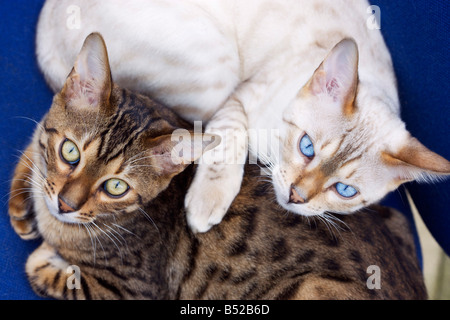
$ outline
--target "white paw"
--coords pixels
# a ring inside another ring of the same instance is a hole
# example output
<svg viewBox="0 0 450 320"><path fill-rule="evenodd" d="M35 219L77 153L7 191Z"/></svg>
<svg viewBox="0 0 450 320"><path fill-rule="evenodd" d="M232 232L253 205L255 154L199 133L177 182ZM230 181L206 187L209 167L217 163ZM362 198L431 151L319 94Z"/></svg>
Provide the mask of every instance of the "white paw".
<svg viewBox="0 0 450 320"><path fill-rule="evenodd" d="M187 222L193 232L206 232L213 226L221 222L240 189L243 175L243 165L220 165L220 166L201 164L198 168L197 172L185 198L185 205L187 213Z"/></svg>

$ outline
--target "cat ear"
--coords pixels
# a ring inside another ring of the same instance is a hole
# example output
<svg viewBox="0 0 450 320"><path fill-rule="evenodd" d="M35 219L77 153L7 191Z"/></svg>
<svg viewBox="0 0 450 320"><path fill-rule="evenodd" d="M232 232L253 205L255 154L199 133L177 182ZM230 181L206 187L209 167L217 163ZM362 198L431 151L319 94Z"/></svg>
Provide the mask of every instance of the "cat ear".
<svg viewBox="0 0 450 320"><path fill-rule="evenodd" d="M196 133L183 129L177 129L172 134L150 139L149 144L150 151L154 156L155 165L162 169L163 173L171 175L177 174L184 170L190 163L197 160L206 152L220 144L221 140L220 136L214 134Z"/></svg>
<svg viewBox="0 0 450 320"><path fill-rule="evenodd" d="M414 180L423 181L431 181L436 180L443 176L450 175L450 162L444 158L428 149L415 138L408 135L407 141L396 153L382 152L382 160L392 169L394 177L394 183L398 185L405 182Z"/></svg>
<svg viewBox="0 0 450 320"><path fill-rule="evenodd" d="M335 46L314 73L312 77L307 84L306 87L310 94L317 95L326 95L330 97L341 105L345 114L349 115L353 114L355 108L354 103L356 95L358 80L358 50L356 42L352 39L345 39L336 44Z"/></svg>
<svg viewBox="0 0 450 320"><path fill-rule="evenodd" d="M62 95L65 99L67 104L79 107L85 107L89 106L98 107L102 105L107 104L111 94L112 86L112 82L106 46L101 35L97 33L92 33L86 38L72 70L67 79L62 91Z"/></svg>

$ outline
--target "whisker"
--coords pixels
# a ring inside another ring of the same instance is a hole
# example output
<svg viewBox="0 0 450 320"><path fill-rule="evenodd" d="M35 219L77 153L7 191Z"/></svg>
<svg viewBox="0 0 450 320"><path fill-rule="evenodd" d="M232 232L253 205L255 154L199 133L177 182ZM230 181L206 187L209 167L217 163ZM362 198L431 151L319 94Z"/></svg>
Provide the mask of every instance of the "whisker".
<svg viewBox="0 0 450 320"><path fill-rule="evenodd" d="M23 116L15 116L11 118L15 119L13 118L19 119L23 119L31 121L35 123L41 130L45 131L45 129L40 122L37 121L31 118Z"/></svg>
<svg viewBox="0 0 450 320"><path fill-rule="evenodd" d="M93 235L94 235L94 239L99 243L104 255L104 259L106 264L109 264L109 262L107 258L106 252L100 239L95 232L95 230L93 228L92 222L89 223L89 228L90 228Z"/></svg>
<svg viewBox="0 0 450 320"><path fill-rule="evenodd" d="M124 231L129 233L139 238L136 234L125 228L117 224L113 223L111 224L118 228L124 230Z"/></svg>
<svg viewBox="0 0 450 320"><path fill-rule="evenodd" d="M154 165L131 165L133 166L128 166L128 168L133 169L133 168L142 167L152 167L156 168L163 169L163 167Z"/></svg>
<svg viewBox="0 0 450 320"><path fill-rule="evenodd" d="M23 194L31 193L30 192L30 190L25 190L27 191L22 191L16 194L10 196L12 197L9 198L9 202L10 201L15 198ZM15 190L13 191L17 191L19 190Z"/></svg>
<svg viewBox="0 0 450 320"><path fill-rule="evenodd" d="M26 177L29 179L13 179L13 181L11 182L17 181L21 181L26 183L30 183L33 186L38 188L38 189L42 188L42 185L38 182L33 179Z"/></svg>
<svg viewBox="0 0 450 320"><path fill-rule="evenodd" d="M125 245L127 250L128 250L128 244L126 240L122 235L122 234L112 227L106 224L103 224L110 230L111 234L112 235L117 234L123 241ZM115 237L118 241L122 244L122 243L119 239Z"/></svg>
<svg viewBox="0 0 450 320"><path fill-rule="evenodd" d="M94 243L94 240L91 232L88 226L88 224L83 224L83 225L86 229L86 230L88 233L90 238L93 251L93 255L94 265L95 267L96 259L96 243Z"/></svg>
<svg viewBox="0 0 450 320"><path fill-rule="evenodd" d="M154 154L156 155L152 155L139 158L135 159L131 158L127 161L126 160L126 164L130 165L134 163L142 160L165 156L166 155L162 155ZM144 152L148 152L147 150ZM140 152L139 156L141 154Z"/></svg>
<svg viewBox="0 0 450 320"><path fill-rule="evenodd" d="M337 239L336 236L332 230L331 226L328 222L328 221L324 216L320 215L316 215L317 218L321 221L322 221L329 231L331 236L336 240Z"/></svg>
<svg viewBox="0 0 450 320"><path fill-rule="evenodd" d="M33 172L39 177L45 180L45 176L38 166L37 167L33 160L30 159L25 153L26 152L22 152L22 156L23 156L29 160L30 164L26 163L28 162L23 159L24 158L18 157L23 165L24 165ZM31 167L30 165L31 163ZM36 169L38 170L35 170Z"/></svg>
<svg viewBox="0 0 450 320"><path fill-rule="evenodd" d="M91 224L95 226L100 231L105 235L108 237L118 250L119 254L119 255L121 259L122 265L123 263L123 258L122 253L119 247L116 242L115 242L113 238L110 237L108 233L99 227L95 222L91 222Z"/></svg>
<svg viewBox="0 0 450 320"><path fill-rule="evenodd" d="M154 221L147 212L142 209L143 208L138 208L141 213L143 213L143 214L147 219L147 220L151 222L158 232L160 237L160 242L161 240L161 236L159 228L157 226Z"/></svg>

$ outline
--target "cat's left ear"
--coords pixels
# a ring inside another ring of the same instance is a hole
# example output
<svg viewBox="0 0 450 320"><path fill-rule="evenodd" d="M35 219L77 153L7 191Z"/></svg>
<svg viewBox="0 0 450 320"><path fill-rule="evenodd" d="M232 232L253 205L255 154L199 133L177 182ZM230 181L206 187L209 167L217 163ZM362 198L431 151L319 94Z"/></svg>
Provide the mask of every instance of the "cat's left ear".
<svg viewBox="0 0 450 320"><path fill-rule="evenodd" d="M353 114L355 109L354 103L356 96L358 81L358 49L355 40L347 38L339 42L331 51L322 63L315 71L312 77L302 90L316 96L325 95L331 98L343 108L344 114L349 115Z"/></svg>
<svg viewBox="0 0 450 320"><path fill-rule="evenodd" d="M399 185L405 182L416 180L421 181L432 181L448 175L450 175L450 162L441 156L433 152L427 148L415 138L409 135L398 151L394 153L388 152L381 152L382 159L390 168L394 178L394 184Z"/></svg>
<svg viewBox="0 0 450 320"><path fill-rule="evenodd" d="M156 166L162 170L162 173L172 176L181 172L190 164L198 159L206 152L219 145L221 141L221 137L214 134L200 133L196 133L183 129L178 129L169 135L164 135L157 138L149 139L148 144L149 152L155 156L153 160Z"/></svg>
<svg viewBox="0 0 450 320"><path fill-rule="evenodd" d="M98 33L91 33L85 40L81 50L61 92L67 104L82 108L91 107L98 107L109 104L109 99L111 95L112 87L112 81L106 46L102 36Z"/></svg>

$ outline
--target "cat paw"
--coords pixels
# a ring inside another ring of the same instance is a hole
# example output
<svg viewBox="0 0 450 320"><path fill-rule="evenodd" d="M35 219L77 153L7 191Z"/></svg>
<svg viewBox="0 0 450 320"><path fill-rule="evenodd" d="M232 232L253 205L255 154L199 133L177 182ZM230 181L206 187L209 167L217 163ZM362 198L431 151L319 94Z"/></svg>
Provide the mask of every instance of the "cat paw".
<svg viewBox="0 0 450 320"><path fill-rule="evenodd" d="M24 240L30 240L38 238L40 235L38 230L36 221L34 215L34 210L26 208L20 205L14 201L10 201L9 208L10 222L15 232Z"/></svg>
<svg viewBox="0 0 450 320"><path fill-rule="evenodd" d="M41 296L52 297L59 299L64 298L64 293L67 292L67 279L70 274L66 271L69 265L63 258L61 258L54 248L44 242L41 246L36 249L28 258L25 269L30 283L34 291Z"/></svg>
<svg viewBox="0 0 450 320"><path fill-rule="evenodd" d="M220 223L227 212L233 201L240 189L243 175L243 166L239 165L226 165L219 168L214 165L200 165L186 196L185 201L185 205L187 213L187 222L193 232L206 232L215 225Z"/></svg>

